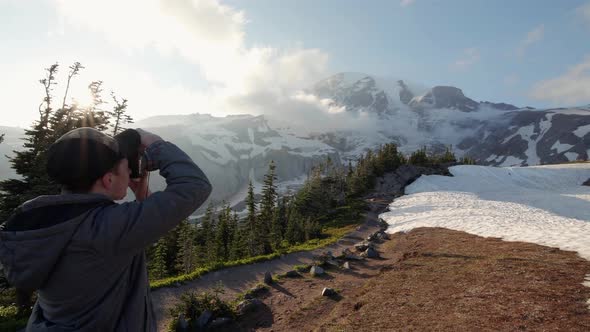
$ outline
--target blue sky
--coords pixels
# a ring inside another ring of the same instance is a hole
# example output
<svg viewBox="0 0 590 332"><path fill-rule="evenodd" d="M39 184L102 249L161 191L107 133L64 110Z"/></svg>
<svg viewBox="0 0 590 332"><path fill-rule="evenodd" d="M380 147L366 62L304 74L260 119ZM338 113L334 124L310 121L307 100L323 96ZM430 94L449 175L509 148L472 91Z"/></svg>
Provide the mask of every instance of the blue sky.
<svg viewBox="0 0 590 332"><path fill-rule="evenodd" d="M164 5L157 0L54 1L50 0L26 1L0 0L0 36L2 47L0 67L6 78L0 84L0 98L10 112L4 112L0 124L25 126L35 119L38 102L42 92L36 80L42 75L42 69L55 61L63 64L62 75L71 62L78 60L87 67L71 95L81 102L85 98L79 96L90 80L104 79L106 89L130 99L130 111L137 118L158 114L189 113L198 112L215 114L276 112L277 105L288 108L284 102L301 89L319 79L341 71L351 71L404 79L428 86L451 85L459 87L471 98L539 107L590 104L590 0L551 1L427 0L354 1L344 0L251 1L183 0L166 1Z"/></svg>

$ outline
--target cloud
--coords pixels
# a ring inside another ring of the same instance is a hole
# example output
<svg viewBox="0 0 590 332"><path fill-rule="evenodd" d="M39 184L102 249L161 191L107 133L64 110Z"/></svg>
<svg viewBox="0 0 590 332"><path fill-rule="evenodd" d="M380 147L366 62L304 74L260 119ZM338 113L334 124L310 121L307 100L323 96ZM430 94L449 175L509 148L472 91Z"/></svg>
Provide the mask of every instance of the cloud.
<svg viewBox="0 0 590 332"><path fill-rule="evenodd" d="M414 3L416 1L414 0L401 0L400 3L401 6L404 7L408 6Z"/></svg>
<svg viewBox="0 0 590 332"><path fill-rule="evenodd" d="M298 65L301 73L318 74L316 61L301 62L294 58L302 54L301 50L280 51L268 46L246 47L244 27L246 23L245 13L216 0L131 0L127 1L109 0L100 1L88 0L69 1L60 0L56 2L59 15L69 24L78 27L83 27L104 35L111 43L136 54L147 48L154 48L164 56L179 56L198 67L206 79L227 89L232 93L240 93L252 88L252 83L273 85L278 82L269 83L271 75L284 84L288 82L280 76L285 73L275 71L284 69L291 78L296 71L290 65ZM311 79L298 76L297 83ZM309 52L321 53L318 49ZM326 63L320 58L319 63Z"/></svg>
<svg viewBox="0 0 590 332"><path fill-rule="evenodd" d="M107 64L101 64L96 70L107 72L108 78L99 72L96 77L100 77L116 91L129 100L130 111L143 114L138 119L152 115L191 113L208 113L218 116L233 114L265 114L272 121L306 129L306 133L354 128L375 129L375 119L371 114L346 112L343 108L334 106L332 102L300 91L328 75L329 55L322 50L299 47L287 49L279 49L266 45L247 47L245 41L246 14L217 0L131 0L123 2L116 0L106 0L99 2L88 0L68 1L56 0L56 8L66 27L82 28L101 34L111 44L126 50L132 56L142 53L146 49L154 49L167 58L179 57L198 68L209 83L207 91L194 91L180 85L166 86L149 72L142 72L140 77L121 66L109 69ZM90 69L94 65L84 63Z"/></svg>
<svg viewBox="0 0 590 332"><path fill-rule="evenodd" d="M530 91L530 95L534 98L558 103L577 104L590 103L590 55L588 55L584 61L569 68L567 72L560 76L555 78L546 80L536 83Z"/></svg>
<svg viewBox="0 0 590 332"><path fill-rule="evenodd" d="M480 60L480 53L478 49L476 48L469 48L464 50L461 58L455 61L452 65L453 68L458 69L465 69L471 66L476 63Z"/></svg>
<svg viewBox="0 0 590 332"><path fill-rule="evenodd" d="M516 55L520 57L524 56L527 49L532 45L542 40L544 36L544 31L545 29L543 23L533 29L527 33L526 37L522 40L516 50Z"/></svg>

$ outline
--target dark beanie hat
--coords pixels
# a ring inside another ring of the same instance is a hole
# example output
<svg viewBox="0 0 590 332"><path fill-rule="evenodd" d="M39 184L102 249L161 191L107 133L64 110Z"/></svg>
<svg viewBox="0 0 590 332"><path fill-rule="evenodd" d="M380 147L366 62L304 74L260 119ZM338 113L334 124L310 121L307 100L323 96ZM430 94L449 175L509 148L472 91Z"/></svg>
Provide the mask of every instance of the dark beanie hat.
<svg viewBox="0 0 590 332"><path fill-rule="evenodd" d="M89 128L85 127L72 130L61 137L49 147L47 161L47 172L50 178L62 185L67 189L73 191L86 191L90 189L95 181L112 169L118 161L124 158L115 139L93 128Z"/></svg>

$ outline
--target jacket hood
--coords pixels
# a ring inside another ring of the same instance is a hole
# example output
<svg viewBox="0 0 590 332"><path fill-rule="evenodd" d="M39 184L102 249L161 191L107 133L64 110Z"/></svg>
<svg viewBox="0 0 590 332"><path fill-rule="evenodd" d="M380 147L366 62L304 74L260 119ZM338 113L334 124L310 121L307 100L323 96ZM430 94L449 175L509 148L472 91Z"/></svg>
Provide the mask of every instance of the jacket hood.
<svg viewBox="0 0 590 332"><path fill-rule="evenodd" d="M14 213L0 228L0 263L9 282L15 287L28 290L35 290L42 287L72 237L89 212L97 207L115 203L106 196L99 194L62 194L64 195L41 196L27 202L20 206Z"/></svg>

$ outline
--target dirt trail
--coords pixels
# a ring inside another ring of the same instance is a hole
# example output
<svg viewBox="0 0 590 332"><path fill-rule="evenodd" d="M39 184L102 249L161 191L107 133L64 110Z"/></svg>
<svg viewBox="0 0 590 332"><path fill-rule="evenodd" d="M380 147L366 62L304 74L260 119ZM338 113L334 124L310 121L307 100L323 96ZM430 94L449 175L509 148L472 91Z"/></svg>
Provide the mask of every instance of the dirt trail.
<svg viewBox="0 0 590 332"><path fill-rule="evenodd" d="M590 271L590 263L575 253L524 242L508 242L495 238L486 238L441 228L419 228L406 233L395 233L390 240L380 245L381 258L351 262L351 270L329 268L326 276L318 279L305 274L298 278L284 278L273 285L268 293L262 295L263 306L222 330L227 332L252 331L448 331L590 331L590 311L586 306L586 301L590 296L590 288L581 285L585 275ZM338 295L332 298L320 296L324 286L338 290Z"/></svg>
<svg viewBox="0 0 590 332"><path fill-rule="evenodd" d="M300 252L284 255L277 259L246 265L228 268L206 274L200 278L186 283L178 287L163 288L152 291L152 299L159 331L165 331L171 319L168 312L178 301L181 294L190 291L203 291L211 289L220 282L224 285L225 293L222 297L226 299L233 299L236 295L245 291L263 280L265 272L269 271L274 275L281 274L293 269L293 265L308 264L312 262L313 256L329 250L336 253L364 239L370 234L379 229L378 216L392 200L383 200L373 200L369 202L370 211L366 212L365 222L354 231L349 233L334 244L314 251Z"/></svg>

